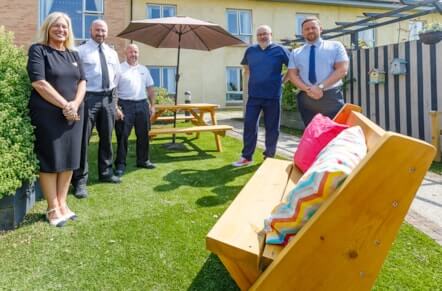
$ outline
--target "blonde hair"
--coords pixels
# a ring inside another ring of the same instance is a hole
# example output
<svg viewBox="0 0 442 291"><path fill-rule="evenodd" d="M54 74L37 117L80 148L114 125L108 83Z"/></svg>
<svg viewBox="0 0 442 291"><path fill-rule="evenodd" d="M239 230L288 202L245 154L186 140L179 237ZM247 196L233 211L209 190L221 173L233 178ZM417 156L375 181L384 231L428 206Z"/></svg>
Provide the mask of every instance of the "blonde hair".
<svg viewBox="0 0 442 291"><path fill-rule="evenodd" d="M72 23L70 18L67 14L59 12L53 12L47 16L40 28L37 40L38 43L46 45L49 45L49 30L52 25L59 19L62 18L67 22L68 28L68 34L66 39L64 43L64 46L69 49L71 49L74 47L74 43L75 41L73 32L72 27Z"/></svg>

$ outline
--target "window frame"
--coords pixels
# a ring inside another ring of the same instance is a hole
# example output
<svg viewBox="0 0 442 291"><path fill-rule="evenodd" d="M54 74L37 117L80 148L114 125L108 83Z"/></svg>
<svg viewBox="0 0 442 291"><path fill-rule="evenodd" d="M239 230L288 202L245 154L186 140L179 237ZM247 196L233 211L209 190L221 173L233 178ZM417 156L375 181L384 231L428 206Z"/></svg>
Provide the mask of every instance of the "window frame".
<svg viewBox="0 0 442 291"><path fill-rule="evenodd" d="M315 17L319 19L320 19L318 13L300 12L299 13L295 13L295 28L294 30L296 38L298 35L301 36L302 36L302 22L305 18L310 17ZM299 17L303 16L303 17L302 21L298 21L298 15ZM298 34L298 30L299 28L299 32Z"/></svg>
<svg viewBox="0 0 442 291"><path fill-rule="evenodd" d="M248 44L251 44L253 40L253 15L252 10L248 9L227 8L226 11L226 30L233 35L239 38ZM240 16L241 12L246 12L249 14L250 22L249 24L250 34L243 33L242 30L241 22L241 18ZM238 29L238 33L234 33L230 31L229 30L229 13L230 13L233 12L236 14L236 24ZM244 38L245 36L247 39L246 41Z"/></svg>
<svg viewBox="0 0 442 291"><path fill-rule="evenodd" d="M176 70L176 66L170 66L152 65L145 65L151 73L152 69L159 69L159 79L160 77L159 83L156 83L154 79L154 86L157 87L166 89L169 95L175 95L176 87L174 91L175 92L170 92L169 89L164 86L164 77L163 79L164 73L164 69L173 69L174 71L174 75L173 73L174 78L172 79L173 85L174 87L175 85L175 80Z"/></svg>
<svg viewBox="0 0 442 291"><path fill-rule="evenodd" d="M225 77L226 77L225 81L226 95L226 103L242 103L243 101L243 95L244 91L243 84L243 76L242 78L243 71L243 67L235 66L226 66L225 70L226 74ZM237 79L236 81L238 82L239 86L237 91L231 91L230 92L228 83L229 79L229 71L233 69L234 69L238 71ZM241 100L229 100L228 97L229 94L237 94L241 96Z"/></svg>
<svg viewBox="0 0 442 291"><path fill-rule="evenodd" d="M146 19L155 19L150 17L149 16L149 7L152 6L156 6L160 8L160 18L164 17L164 8L168 7L169 8L174 8L174 15L172 16L176 16L177 14L177 5L169 4L148 3L146 3L146 4L146 12L145 10Z"/></svg>
<svg viewBox="0 0 442 291"><path fill-rule="evenodd" d="M98 0L101 1L101 10L94 11L90 10L86 10L86 0L76 0L81 2L82 7L80 12L81 14L81 25L82 27L81 32L81 36L74 35L77 43L81 42L88 39L87 34L91 32L89 32L89 27L86 27L86 16L95 16L99 19L103 19L104 13L104 0ZM39 0L39 18L38 27L40 28L45 18L49 15L50 7L48 9L47 0ZM73 18L70 12L64 11L62 12L69 15L71 19ZM72 27L72 30L75 31L74 27Z"/></svg>

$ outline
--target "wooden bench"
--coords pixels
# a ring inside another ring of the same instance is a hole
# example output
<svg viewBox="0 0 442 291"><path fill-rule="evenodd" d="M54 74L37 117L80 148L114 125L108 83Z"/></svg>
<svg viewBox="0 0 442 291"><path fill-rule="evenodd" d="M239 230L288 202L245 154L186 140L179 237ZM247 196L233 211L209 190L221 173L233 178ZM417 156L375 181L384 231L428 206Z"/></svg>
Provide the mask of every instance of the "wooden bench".
<svg viewBox="0 0 442 291"><path fill-rule="evenodd" d="M220 138L221 136L225 136L225 132L234 128L228 125L208 125L206 126L196 126L181 128L173 128L169 127L165 128L154 128L149 130L149 136L153 138L158 135L171 134L188 134L204 132L213 132L215 136L215 140L217 148L217 151L222 152L222 146Z"/></svg>
<svg viewBox="0 0 442 291"><path fill-rule="evenodd" d="M174 121L174 117L172 116L161 116L157 118L156 117L155 121L166 122L172 122ZM186 121L191 120L195 120L197 119L193 116L178 116L177 115L176 120L184 120Z"/></svg>
<svg viewBox="0 0 442 291"><path fill-rule="evenodd" d="M442 135L442 131L440 127L440 115L442 115L442 112L430 111L429 113L430 117L431 129L431 134L432 144L436 149L436 155L434 159L436 161L440 162L442 157L442 146L440 142L440 139Z"/></svg>
<svg viewBox="0 0 442 291"><path fill-rule="evenodd" d="M289 160L266 159L251 179L244 187L207 235L206 240L207 249L217 255L239 287L244 290L370 290L415 195L435 154L434 147L422 141L391 132L386 132L360 113L350 109L358 108L353 105L346 105L335 118L336 121L352 125L360 125L366 137L368 152L366 156L334 194L330 196L296 236L284 247L272 245L260 245L263 241L258 232L263 226L264 218L268 217L272 210L294 186L302 174ZM265 266L265 271L259 271L258 262Z"/></svg>

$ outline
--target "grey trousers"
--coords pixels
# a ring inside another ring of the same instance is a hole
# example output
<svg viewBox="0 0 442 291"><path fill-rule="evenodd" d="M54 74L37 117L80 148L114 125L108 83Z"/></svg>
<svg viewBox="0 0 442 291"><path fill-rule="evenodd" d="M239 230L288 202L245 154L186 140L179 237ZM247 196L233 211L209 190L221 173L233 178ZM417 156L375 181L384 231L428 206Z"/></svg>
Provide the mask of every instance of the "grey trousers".
<svg viewBox="0 0 442 291"><path fill-rule="evenodd" d="M341 86L324 91L323 98L316 100L310 97L303 91L299 92L297 96L297 100L298 108L304 123L306 127L316 114L320 113L333 119L342 107L344 103L342 90Z"/></svg>

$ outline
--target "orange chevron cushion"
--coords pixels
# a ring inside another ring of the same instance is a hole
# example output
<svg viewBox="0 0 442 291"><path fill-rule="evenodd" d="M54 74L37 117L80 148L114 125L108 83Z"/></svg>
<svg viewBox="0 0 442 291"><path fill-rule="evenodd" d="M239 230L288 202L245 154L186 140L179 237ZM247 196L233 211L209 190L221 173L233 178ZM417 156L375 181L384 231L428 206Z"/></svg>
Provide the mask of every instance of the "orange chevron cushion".
<svg viewBox="0 0 442 291"><path fill-rule="evenodd" d="M285 245L307 222L314 214L328 197L333 194L351 172L363 158L366 155L367 149L365 142L365 137L361 128L356 126L344 130L325 147L319 154L317 159L306 173L301 177L296 185L283 201L273 209L271 214L264 222L264 229L266 233L266 243L271 244L280 244Z"/></svg>

